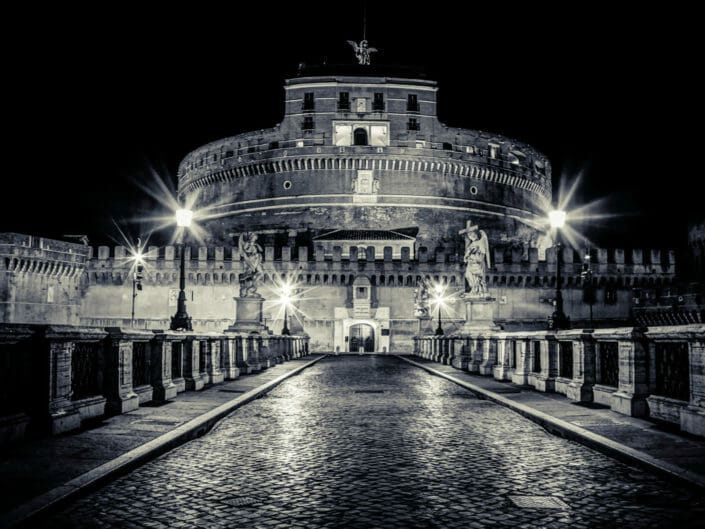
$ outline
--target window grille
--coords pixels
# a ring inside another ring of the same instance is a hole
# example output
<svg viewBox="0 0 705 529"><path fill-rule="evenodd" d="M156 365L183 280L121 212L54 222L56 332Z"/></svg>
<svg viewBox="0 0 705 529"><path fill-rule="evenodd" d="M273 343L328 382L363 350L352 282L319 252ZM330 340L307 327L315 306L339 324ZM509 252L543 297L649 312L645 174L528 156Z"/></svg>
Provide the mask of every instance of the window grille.
<svg viewBox="0 0 705 529"><path fill-rule="evenodd" d="M656 342L655 349L655 369L656 387L655 394L662 396L685 401L689 401L690 393L689 361L688 344L685 342Z"/></svg>
<svg viewBox="0 0 705 529"><path fill-rule="evenodd" d="M599 342L599 367L597 379L598 384L615 387L618 387L618 342Z"/></svg>
<svg viewBox="0 0 705 529"><path fill-rule="evenodd" d="M101 384L100 355L102 344L99 342L78 342L74 344L71 361L71 370L72 400L78 400L87 397L101 394Z"/></svg>
<svg viewBox="0 0 705 529"><path fill-rule="evenodd" d="M132 357L133 377L133 387L136 387L150 384L150 360L148 354L148 342L133 342L133 353Z"/></svg>
<svg viewBox="0 0 705 529"><path fill-rule="evenodd" d="M559 377L573 379L573 346L572 342L567 341L565 342L559 342Z"/></svg>

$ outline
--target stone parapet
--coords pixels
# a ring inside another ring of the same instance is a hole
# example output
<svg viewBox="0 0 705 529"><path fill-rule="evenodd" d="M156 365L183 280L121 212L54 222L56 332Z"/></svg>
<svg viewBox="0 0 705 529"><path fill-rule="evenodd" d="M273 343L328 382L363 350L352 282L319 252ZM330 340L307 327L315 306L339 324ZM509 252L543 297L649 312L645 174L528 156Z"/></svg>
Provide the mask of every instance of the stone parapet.
<svg viewBox="0 0 705 529"><path fill-rule="evenodd" d="M705 437L705 325L691 325L644 328L578 329L555 331L505 332L488 332L475 335L436 336L418 335L414 341L414 351L418 356L438 362L444 362L443 350L453 349L452 342L462 350L454 353L452 365L459 369L466 369L501 380L510 380L516 384L533 386L538 391L562 393L575 402L593 402L605 405L617 412L636 417L646 417L679 425L682 431ZM479 369L474 369L475 353L483 348Z"/></svg>

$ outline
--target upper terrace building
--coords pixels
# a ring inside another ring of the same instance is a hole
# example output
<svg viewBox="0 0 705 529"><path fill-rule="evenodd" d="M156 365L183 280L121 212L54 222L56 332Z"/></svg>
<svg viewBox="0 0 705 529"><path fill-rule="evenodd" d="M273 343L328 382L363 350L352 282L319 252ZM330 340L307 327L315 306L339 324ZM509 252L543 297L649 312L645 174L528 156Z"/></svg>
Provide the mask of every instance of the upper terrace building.
<svg viewBox="0 0 705 529"><path fill-rule="evenodd" d="M458 232L470 216L485 229L494 245L531 247L539 244L537 226L542 226L551 201L551 171L548 159L526 143L492 133L444 126L437 118L437 83L415 72L379 70L361 66L309 69L285 83L285 115L281 123L270 129L246 133L209 143L186 155L178 171L179 194L183 197L197 193L194 209L205 209L217 218L204 222L213 243L231 244L233 232L259 231L260 239L283 242L294 235L298 243L313 247L315 237L334 230L389 230L415 236L417 244L433 252L438 248L454 254L463 244Z"/></svg>

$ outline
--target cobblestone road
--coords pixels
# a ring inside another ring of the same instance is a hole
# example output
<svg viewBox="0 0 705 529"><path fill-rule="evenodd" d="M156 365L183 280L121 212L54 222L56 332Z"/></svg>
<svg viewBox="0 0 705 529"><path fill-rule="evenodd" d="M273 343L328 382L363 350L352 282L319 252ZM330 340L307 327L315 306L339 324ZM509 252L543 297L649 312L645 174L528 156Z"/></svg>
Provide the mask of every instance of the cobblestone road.
<svg viewBox="0 0 705 529"><path fill-rule="evenodd" d="M335 357L326 359L285 382L264 397L239 409L206 435L179 448L79 500L35 525L55 529L59 527L109 527L350 528L611 527L699 527L705 519L705 505L703 497L576 444L550 435L537 425L498 405L478 399L464 389L391 357Z"/></svg>

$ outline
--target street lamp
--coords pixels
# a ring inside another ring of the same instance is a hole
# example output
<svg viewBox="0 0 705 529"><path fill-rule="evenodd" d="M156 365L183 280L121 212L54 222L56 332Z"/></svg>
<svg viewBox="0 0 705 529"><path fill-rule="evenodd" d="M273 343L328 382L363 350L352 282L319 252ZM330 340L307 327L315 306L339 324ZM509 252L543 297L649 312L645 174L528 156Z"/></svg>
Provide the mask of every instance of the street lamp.
<svg viewBox="0 0 705 529"><path fill-rule="evenodd" d="M438 307L438 327L435 332L435 335L439 336L444 335L444 332L441 325L441 312L443 301L442 295L443 287L439 284L435 286L436 297L435 301Z"/></svg>
<svg viewBox="0 0 705 529"><path fill-rule="evenodd" d="M191 224L193 213L190 209L185 208L176 210L175 216L177 225L180 229L180 248L181 252L180 261L180 290L178 298L177 311L173 317L172 315L170 329L173 330L178 330L193 331L192 326L191 317L187 314L186 309L185 278L185 260L184 233Z"/></svg>
<svg viewBox="0 0 705 529"><path fill-rule="evenodd" d="M592 281L593 273L590 264L590 255L589 253L585 255L585 259L583 265L583 270L581 274L584 284L584 301L588 302L590 310L590 327L593 328L593 305L595 301L595 295Z"/></svg>
<svg viewBox="0 0 705 529"><path fill-rule="evenodd" d="M562 254L561 229L564 226L566 218L566 212L561 210L554 210L549 213L549 219L551 228L555 230L556 234L556 293L555 310L551 318L550 329L556 330L569 328L570 324L568 317L565 315L563 307L563 299L561 289L561 284L562 280L561 276Z"/></svg>
<svg viewBox="0 0 705 529"><path fill-rule="evenodd" d="M285 283L282 287L281 292L281 296L280 300L284 307L284 324L282 329L281 334L286 336L291 335L287 325L288 321L287 307L292 298L290 298L291 292L291 284Z"/></svg>
<svg viewBox="0 0 705 529"><path fill-rule="evenodd" d="M132 296L131 319L131 326L134 327L135 313L135 300L137 296L137 291L142 291L142 283L144 276L144 257L141 251L142 248L140 239L138 239L136 248L134 249L132 257L134 270L132 280Z"/></svg>

